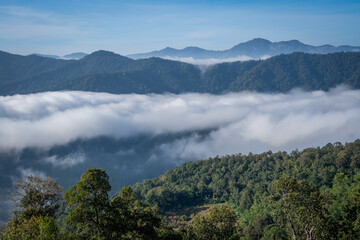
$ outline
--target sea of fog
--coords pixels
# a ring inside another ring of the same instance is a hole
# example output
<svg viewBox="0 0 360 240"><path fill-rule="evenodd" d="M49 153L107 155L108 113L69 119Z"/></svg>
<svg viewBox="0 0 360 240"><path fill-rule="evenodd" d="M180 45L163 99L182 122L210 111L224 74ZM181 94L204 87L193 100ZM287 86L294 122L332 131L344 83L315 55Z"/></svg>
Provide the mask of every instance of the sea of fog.
<svg viewBox="0 0 360 240"><path fill-rule="evenodd" d="M320 91L306 92L295 90L285 94L267 94L251 92L232 93L221 95L199 94L192 93L176 95L172 94L158 94L140 95L134 94L118 95L102 93L71 91L65 92L48 92L35 94L0 97L0 181L2 208L0 208L0 215L3 220L8 212L6 197L16 179L32 174L53 177L66 188L76 183L86 168L96 167L105 169L110 176L114 193L125 184L132 184L147 178L155 177L169 169L184 162L212 157L216 155L258 153L266 151L286 151L324 145L329 142L350 142L360 137L360 90L351 90L344 87L339 87L327 92Z"/></svg>

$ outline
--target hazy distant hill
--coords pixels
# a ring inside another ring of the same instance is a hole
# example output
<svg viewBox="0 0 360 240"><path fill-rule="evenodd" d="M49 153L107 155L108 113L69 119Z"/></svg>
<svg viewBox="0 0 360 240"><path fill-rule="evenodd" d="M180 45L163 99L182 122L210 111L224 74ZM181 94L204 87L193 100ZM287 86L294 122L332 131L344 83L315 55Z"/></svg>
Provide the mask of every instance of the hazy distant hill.
<svg viewBox="0 0 360 240"><path fill-rule="evenodd" d="M108 51L97 51L78 60L61 60L41 57L33 55L27 56L15 55L0 51L0 95L22 94L46 91L69 90L97 91L115 93L160 93L169 92L173 93L190 92L196 92L221 93L235 91L250 90L264 92L285 92L295 88L302 88L306 90L326 90L340 84L346 84L354 88L360 88L360 53L356 52L325 54L327 55L316 54L294 53L286 55L280 55L266 60L226 63L214 65L202 72L197 66L185 63L157 58L134 60Z"/></svg>
<svg viewBox="0 0 360 240"><path fill-rule="evenodd" d="M186 58L190 57L196 59L218 58L220 59L233 58L241 56L247 56L255 59L259 59L265 56L273 56L281 54L287 54L295 52L313 53L324 54L338 52L345 52L360 51L360 46L342 46L336 47L331 45L313 46L302 43L297 40L274 42L265 39L257 38L252 40L239 44L227 50L218 51L208 50L196 47L189 47L182 49L176 49L168 47L164 49L147 53L132 54L127 56L136 59L154 57Z"/></svg>
<svg viewBox="0 0 360 240"><path fill-rule="evenodd" d="M43 54L33 53L35 54L31 54L33 55L47 58L60 59L61 59L61 57L57 55L53 55Z"/></svg>
<svg viewBox="0 0 360 240"><path fill-rule="evenodd" d="M41 54L35 53L31 55L33 55L43 57L57 59L64 59L68 60L73 59L78 60L84 57L89 54L87 54L82 52L75 52L77 53L73 53L62 56L46 54Z"/></svg>
<svg viewBox="0 0 360 240"><path fill-rule="evenodd" d="M86 56L87 54L88 56L88 54L81 52L78 52L69 54L63 56L64 59L74 59L78 60Z"/></svg>

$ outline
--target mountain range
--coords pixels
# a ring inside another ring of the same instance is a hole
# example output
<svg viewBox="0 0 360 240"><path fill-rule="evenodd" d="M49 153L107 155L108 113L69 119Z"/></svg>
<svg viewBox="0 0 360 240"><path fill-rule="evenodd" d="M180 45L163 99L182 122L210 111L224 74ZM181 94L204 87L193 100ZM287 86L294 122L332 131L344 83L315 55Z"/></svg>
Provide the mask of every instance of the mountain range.
<svg viewBox="0 0 360 240"><path fill-rule="evenodd" d="M107 51L97 51L78 60L65 60L42 57L34 55L24 56L16 55L0 51L0 95L24 94L48 91L71 90L106 92L119 94L126 93L175 93L194 92L219 94L229 92L236 92L246 90L264 92L287 92L294 88L301 88L305 90L327 90L341 84L345 84L355 89L360 88L360 52L354 52L325 54L313 54L301 53L283 54L264 60L257 60L217 64L204 69L192 64L158 58L152 58L135 60Z"/></svg>
<svg viewBox="0 0 360 240"><path fill-rule="evenodd" d="M319 46L314 46L303 43L297 40L282 41L276 42L272 42L268 40L260 38L256 38L249 41L238 44L229 49L223 50L209 50L198 47L191 46L181 49L177 49L169 47L159 50L143 53L130 54L126 56L133 59L139 59L155 57L174 59L184 59L188 58L197 59L217 59L227 61L241 57L244 59L261 59L282 54L288 54L298 52L321 54L340 52L360 52L360 46L351 46L347 45L335 46L327 44ZM33 54L38 56L51 58L68 60L73 59L78 60L89 54L81 52L77 52L61 56L48 54Z"/></svg>
<svg viewBox="0 0 360 240"><path fill-rule="evenodd" d="M313 53L320 54L324 54L338 52L347 52L360 51L360 46L352 46L344 45L336 47L331 45L314 46L305 44L297 40L273 42L260 38L256 38L246 42L240 43L227 50L208 50L197 47L187 47L183 49L176 49L168 47L158 51L154 51L146 53L131 54L126 56L135 59L148 58L150 57L175 58L212 59L210 58L221 59L236 58L242 56L251 57L249 58L258 59L283 54L287 54L295 52Z"/></svg>

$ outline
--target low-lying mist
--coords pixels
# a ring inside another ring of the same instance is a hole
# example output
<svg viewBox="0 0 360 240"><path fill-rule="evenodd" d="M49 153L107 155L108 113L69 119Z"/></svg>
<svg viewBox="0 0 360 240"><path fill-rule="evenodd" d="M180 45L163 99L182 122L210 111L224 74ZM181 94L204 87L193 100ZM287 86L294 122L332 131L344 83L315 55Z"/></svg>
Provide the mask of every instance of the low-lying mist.
<svg viewBox="0 0 360 240"><path fill-rule="evenodd" d="M20 150L28 147L47 148L57 145L62 145L77 139L88 139L100 136L109 136L118 139L122 139L144 134L155 136L160 134L179 133L191 131L195 133L186 139L181 139L169 144L168 149L183 147L195 157L201 157L239 152L246 153L250 151L258 152L270 149L277 150L289 150L295 147L303 147L316 145L332 141L349 141L359 136L360 130L360 91L347 89L340 87L327 92L318 91L312 92L293 91L287 94L265 94L246 92L221 95L197 94L131 95L118 95L103 93L81 92L50 92L35 94L0 97L0 150L13 149ZM198 139L195 132L212 129L207 137Z"/></svg>
<svg viewBox="0 0 360 240"><path fill-rule="evenodd" d="M266 94L250 92L232 93L221 95L197 94L192 93L184 94L117 95L105 93L81 92L48 92L35 94L0 97L0 183L2 190L0 198L4 199L16 179L30 174L47 175L53 177L66 188L76 183L86 168L97 167L107 170L111 178L114 193L123 185L157 176L167 170L181 163L226 154L272 151L285 151L323 145L329 142L346 142L356 140L360 135L360 90L351 90L344 87L339 87L327 92L320 91L308 92L295 90L286 94ZM0 214L5 216L4 209L0 209Z"/></svg>
<svg viewBox="0 0 360 240"><path fill-rule="evenodd" d="M221 63L230 62L235 62L239 61L244 62L242 61L259 60L265 60L271 57L272 56L266 55L265 55L259 58L253 58L245 55L241 55L241 56L226 58L205 58L199 59L191 57L175 57L167 56L161 57L161 58L170 60L183 62L188 63L195 65L207 66Z"/></svg>

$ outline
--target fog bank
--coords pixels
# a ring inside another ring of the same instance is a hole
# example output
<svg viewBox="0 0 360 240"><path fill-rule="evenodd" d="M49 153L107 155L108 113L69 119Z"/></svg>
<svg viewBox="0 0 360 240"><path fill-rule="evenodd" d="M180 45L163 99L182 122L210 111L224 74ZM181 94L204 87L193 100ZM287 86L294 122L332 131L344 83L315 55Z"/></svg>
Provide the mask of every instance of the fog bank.
<svg viewBox="0 0 360 240"><path fill-rule="evenodd" d="M328 92L318 91L311 92L293 91L287 94L265 94L246 92L221 95L198 94L130 95L117 95L105 93L79 92L50 92L26 95L0 97L0 150L15 149L20 150L27 147L48 148L54 145L61 145L77 139L89 139L100 136L109 136L119 139L145 134L155 135L188 132L195 132L190 138L178 140L167 145L159 146L163 149L185 149L181 154L187 153L196 156L236 153L253 151L257 152L269 149L280 150L290 150L290 148L312 146L334 141L351 141L360 137L360 91L339 87ZM197 139L196 131L212 129L208 137ZM62 159L60 165L65 165L72 161ZM54 164L55 159L48 159Z"/></svg>

